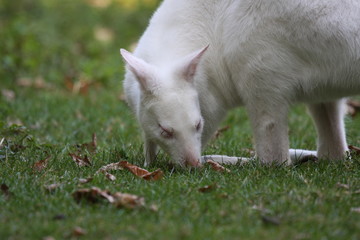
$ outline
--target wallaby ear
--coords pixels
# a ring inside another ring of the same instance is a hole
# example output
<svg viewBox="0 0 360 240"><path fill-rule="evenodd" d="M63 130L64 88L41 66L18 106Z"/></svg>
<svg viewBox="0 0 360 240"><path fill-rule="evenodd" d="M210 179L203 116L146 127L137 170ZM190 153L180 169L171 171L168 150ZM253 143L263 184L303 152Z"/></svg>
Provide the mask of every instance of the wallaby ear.
<svg viewBox="0 0 360 240"><path fill-rule="evenodd" d="M205 47L186 56L180 61L180 74L182 74L186 81L192 82L195 74L196 74L197 67L200 62L203 55L206 51L208 49L209 45Z"/></svg>
<svg viewBox="0 0 360 240"><path fill-rule="evenodd" d="M154 70L152 66L141 59L136 57L132 54L124 49L120 49L120 53L128 65L129 69L133 73L140 84L143 90L149 90L151 82L154 76Z"/></svg>

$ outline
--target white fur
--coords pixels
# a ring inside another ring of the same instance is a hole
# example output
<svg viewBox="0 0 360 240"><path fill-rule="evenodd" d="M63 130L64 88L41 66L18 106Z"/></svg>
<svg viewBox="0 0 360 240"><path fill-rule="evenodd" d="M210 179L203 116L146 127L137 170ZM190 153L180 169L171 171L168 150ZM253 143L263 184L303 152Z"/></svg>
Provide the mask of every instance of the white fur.
<svg viewBox="0 0 360 240"><path fill-rule="evenodd" d="M295 155L289 153L287 114L289 108L293 103L302 102L307 103L318 133L317 157L331 159L343 159L347 150L343 118L343 106L341 98L360 93L360 1L351 0L195 0L165 0L153 16L133 55L123 50L122 54L128 65L124 86L127 98L139 121L144 133L146 162L151 163L156 158L156 146L160 145L177 163L195 165L200 158L201 149L213 134L229 109L243 105L247 110L253 128L257 157L264 163L272 163L291 162ZM171 137L164 137L163 127L172 131ZM200 120L201 128L195 129Z"/></svg>

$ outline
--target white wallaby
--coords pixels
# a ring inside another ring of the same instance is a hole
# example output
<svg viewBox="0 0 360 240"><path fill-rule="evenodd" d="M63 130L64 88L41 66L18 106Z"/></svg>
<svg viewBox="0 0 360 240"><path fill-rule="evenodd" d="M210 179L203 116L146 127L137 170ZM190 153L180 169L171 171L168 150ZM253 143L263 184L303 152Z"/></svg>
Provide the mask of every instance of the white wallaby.
<svg viewBox="0 0 360 240"><path fill-rule="evenodd" d="M182 165L201 166L201 151L229 110L238 106L244 106L249 116L254 134L256 155L262 163L291 163L300 153L304 156L316 155L320 158L333 160L344 159L347 151L343 117L344 111L342 98L360 93L360 1L353 0L197 0L165 0L153 16L147 29L141 38L134 54L121 49L121 53L128 65L124 83L124 89L129 104L135 113L142 128L145 145L146 165L156 159L157 145L170 155L173 161ZM289 107L298 102L305 102L314 121L318 135L317 151L289 150L287 115ZM219 160L234 162L237 158L214 156Z"/></svg>

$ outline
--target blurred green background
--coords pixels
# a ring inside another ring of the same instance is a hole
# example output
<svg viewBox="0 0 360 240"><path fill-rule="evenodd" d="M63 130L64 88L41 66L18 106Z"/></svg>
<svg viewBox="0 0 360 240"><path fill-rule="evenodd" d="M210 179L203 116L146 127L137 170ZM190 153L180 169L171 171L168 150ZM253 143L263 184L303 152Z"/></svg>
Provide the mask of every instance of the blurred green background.
<svg viewBox="0 0 360 240"><path fill-rule="evenodd" d="M123 99L122 85L124 65L119 53L119 48L133 49L146 26L154 10L160 4L159 0L60 0L0 0L0 59L1 63L0 74L0 136L9 127L22 127L29 131L38 144L73 144L90 139L92 133L96 132L99 137L99 144L109 144L120 145L131 142L141 142L134 119Z"/></svg>
<svg viewBox="0 0 360 240"><path fill-rule="evenodd" d="M149 18L160 1L154 0L19 0L12 1L6 0L0 2L0 34L1 44L0 48L1 64L0 78L2 87L10 85L17 81L21 85L20 79L25 78L40 82L42 80L56 88L66 88L65 82L72 82L85 81L98 84L103 87L117 87L121 78L122 68L119 52L120 47L128 48L135 43L147 24Z"/></svg>

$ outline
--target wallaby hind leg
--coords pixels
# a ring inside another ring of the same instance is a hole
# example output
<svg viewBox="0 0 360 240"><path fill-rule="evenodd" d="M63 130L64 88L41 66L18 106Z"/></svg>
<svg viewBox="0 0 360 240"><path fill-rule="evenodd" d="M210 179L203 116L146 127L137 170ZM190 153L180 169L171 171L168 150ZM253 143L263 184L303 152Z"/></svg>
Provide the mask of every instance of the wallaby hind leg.
<svg viewBox="0 0 360 240"><path fill-rule="evenodd" d="M308 108L316 127L318 137L317 142L317 156L319 159L340 160L344 159L346 156L346 152L348 149L346 141L345 129L344 124L344 108L345 106L343 98L341 100L330 102L314 104L309 104Z"/></svg>

